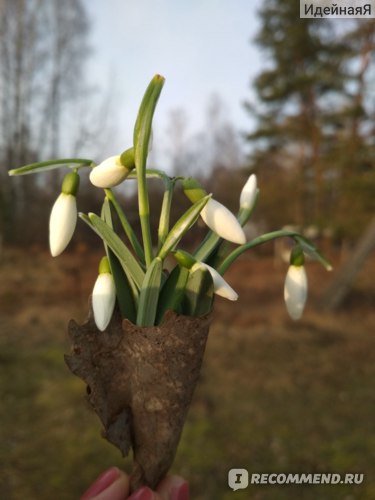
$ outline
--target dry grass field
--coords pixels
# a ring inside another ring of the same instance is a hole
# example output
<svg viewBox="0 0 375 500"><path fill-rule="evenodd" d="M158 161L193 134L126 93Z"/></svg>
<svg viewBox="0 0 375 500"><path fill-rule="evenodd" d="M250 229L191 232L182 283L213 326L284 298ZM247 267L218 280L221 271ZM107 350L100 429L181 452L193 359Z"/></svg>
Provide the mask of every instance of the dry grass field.
<svg viewBox="0 0 375 500"><path fill-rule="evenodd" d="M281 295L286 265L275 265L272 258L248 256L239 261L228 275L228 280L241 296L237 304L218 299L202 372L174 465L174 471L190 480L193 500L255 499L259 500L306 499L375 499L375 285L374 281L375 259L367 263L343 307L335 313L324 313L313 309L314 301L333 277L315 263L309 263L307 269L311 287L309 302L302 320L296 323L287 318ZM85 387L64 365L63 354L70 351L65 329L68 319L85 320L87 299L96 276L96 267L99 257L84 250L64 254L56 260L37 248L26 251L8 249L0 257L0 497L5 500L75 500L100 471L112 465L130 469L130 461L121 459L119 452L100 437L100 423L84 402ZM255 485L234 493L227 485L228 469L245 467L249 472L362 473L366 475L361 485Z"/></svg>

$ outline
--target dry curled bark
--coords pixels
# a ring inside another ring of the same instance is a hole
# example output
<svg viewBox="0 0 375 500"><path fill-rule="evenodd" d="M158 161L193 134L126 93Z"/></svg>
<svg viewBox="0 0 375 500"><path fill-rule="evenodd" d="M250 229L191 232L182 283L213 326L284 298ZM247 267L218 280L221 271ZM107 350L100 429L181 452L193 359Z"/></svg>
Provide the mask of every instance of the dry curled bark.
<svg viewBox="0 0 375 500"><path fill-rule="evenodd" d="M97 330L91 312L88 319L82 326L71 320L68 331L72 344L72 354L65 357L67 365L73 373L83 379L87 385L87 399L102 421L104 428L104 437L120 449L125 456L132 447L134 455L134 465L131 477L131 487L133 491L143 484L155 488L172 464L190 403L199 375L210 323L210 315L199 317L182 316L170 311L166 313L163 325L151 327L139 327L115 314L105 333Z"/></svg>

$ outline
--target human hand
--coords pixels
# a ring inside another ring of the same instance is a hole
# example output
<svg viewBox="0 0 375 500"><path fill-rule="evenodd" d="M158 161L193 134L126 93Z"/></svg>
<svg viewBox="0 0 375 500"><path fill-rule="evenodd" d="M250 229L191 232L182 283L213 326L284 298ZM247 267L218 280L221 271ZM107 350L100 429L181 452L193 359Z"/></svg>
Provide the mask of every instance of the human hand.
<svg viewBox="0 0 375 500"><path fill-rule="evenodd" d="M178 476L168 476L162 480L155 491L147 487L142 487L129 496L130 483L130 479L128 475L116 467L112 467L100 475L82 496L80 500L188 500L189 496L189 487L187 482L182 478Z"/></svg>

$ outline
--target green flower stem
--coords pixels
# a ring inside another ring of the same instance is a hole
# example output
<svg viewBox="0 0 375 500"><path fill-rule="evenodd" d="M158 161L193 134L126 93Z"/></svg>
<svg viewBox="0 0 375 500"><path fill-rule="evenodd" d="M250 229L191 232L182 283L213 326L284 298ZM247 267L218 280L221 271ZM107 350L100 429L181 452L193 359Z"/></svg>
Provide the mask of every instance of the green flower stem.
<svg viewBox="0 0 375 500"><path fill-rule="evenodd" d="M163 171L159 169L151 168L153 169L146 169L146 177L149 178L159 178L166 182L170 179L168 175Z"/></svg>
<svg viewBox="0 0 375 500"><path fill-rule="evenodd" d="M34 163L22 166L18 168L10 170L8 173L10 176L23 175L35 173L42 171L46 171L63 167L68 167L72 164L77 164L81 167L86 166L91 166L93 160L78 158L69 158L65 159L48 160L48 161Z"/></svg>
<svg viewBox="0 0 375 500"><path fill-rule="evenodd" d="M165 188L161 210L158 231L158 252L163 245L165 241L169 231L170 217L170 213L174 187L175 181L172 179L168 179L168 182L165 182Z"/></svg>
<svg viewBox="0 0 375 500"><path fill-rule="evenodd" d="M165 181L166 180L178 180L179 178L180 177L175 177L171 178L163 171L158 169L152 168L150 169L146 169L146 178L148 179L155 178L159 178ZM136 180L138 179L137 174L136 172L131 172L128 177L128 179Z"/></svg>
<svg viewBox="0 0 375 500"><path fill-rule="evenodd" d="M312 257L319 261L327 270L331 270L332 268L331 264L326 260L309 240L300 235L298 232L292 231L278 230L260 236L245 244L238 247L230 253L218 268L218 272L223 275L235 260L246 251L257 246L272 240L282 237L292 237L296 242L302 246L302 249Z"/></svg>
<svg viewBox="0 0 375 500"><path fill-rule="evenodd" d="M117 200L112 190L108 188L105 191L107 198L113 206L118 216L124 231L139 259L142 264L146 263L145 262L145 257L143 249L138 240L135 233L128 220L120 205Z"/></svg>
<svg viewBox="0 0 375 500"><path fill-rule="evenodd" d="M211 197L211 195L207 195L206 197L202 198L196 202L180 217L171 230L167 236L163 245L159 251L158 256L163 260L167 257L168 253L172 251L179 242L184 235L193 225L197 220L199 216L201 211Z"/></svg>
<svg viewBox="0 0 375 500"><path fill-rule="evenodd" d="M211 254L215 249L222 239L214 232L210 231L200 245L193 255L199 261L205 261Z"/></svg>
<svg viewBox="0 0 375 500"><path fill-rule="evenodd" d="M138 182L138 190L139 212L143 241L144 252L145 256L146 266L148 267L151 263L153 259L152 243L150 225L150 219L149 202L146 183L146 179L140 176Z"/></svg>
<svg viewBox="0 0 375 500"><path fill-rule="evenodd" d="M158 178L162 180L164 184L164 193L160 216L158 232L158 252L164 243L169 231L170 213L172 199L173 195L173 191L176 181L180 179L179 177L175 177L171 178L166 173L161 170L155 169L146 169L146 178ZM137 179L137 174L132 172L129 176L129 179Z"/></svg>

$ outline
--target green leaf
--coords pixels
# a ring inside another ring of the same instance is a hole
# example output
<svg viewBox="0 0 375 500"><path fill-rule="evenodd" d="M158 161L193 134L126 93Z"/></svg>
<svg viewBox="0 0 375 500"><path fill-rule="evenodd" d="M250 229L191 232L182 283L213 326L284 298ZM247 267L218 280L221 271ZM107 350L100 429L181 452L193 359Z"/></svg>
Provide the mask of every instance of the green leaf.
<svg viewBox="0 0 375 500"><path fill-rule="evenodd" d="M211 197L211 195L208 195L203 198L199 200L186 211L175 224L172 229L167 236L163 245L159 252L158 256L163 259L167 256L170 251L171 251L184 235L193 225L197 220L199 216L201 211Z"/></svg>
<svg viewBox="0 0 375 500"><path fill-rule="evenodd" d="M164 181L164 192L162 204L159 221L158 232L158 251L162 247L168 234L170 221L170 216L171 206L173 194L173 190L175 182L173 179L166 178Z"/></svg>
<svg viewBox="0 0 375 500"><path fill-rule="evenodd" d="M148 146L151 133L152 118L157 104L158 99L162 90L165 80L163 76L157 74L153 77L146 90L141 103L138 113L135 125L133 138L135 150L135 157L142 155L147 155L148 151ZM142 149L138 148L142 142ZM137 168L138 168L137 160L135 161Z"/></svg>
<svg viewBox="0 0 375 500"><path fill-rule="evenodd" d="M117 300L120 311L123 318L127 318L131 322L135 323L136 319L136 306L135 304L138 293L135 287L134 283L131 284L119 260L105 242L104 243L106 253L110 263L111 270L115 284ZM101 216L111 229L113 229L111 210L109 201L106 197L102 206Z"/></svg>
<svg viewBox="0 0 375 500"><path fill-rule="evenodd" d="M20 168L12 169L7 173L11 176L24 175L31 174L43 171L47 171L64 167L75 168L78 166L88 166L92 164L92 160L87 159L75 158L70 158L66 159L60 159L34 163L19 167Z"/></svg>
<svg viewBox="0 0 375 500"><path fill-rule="evenodd" d="M199 268L194 271L189 273L189 275L186 286L182 306L183 313L192 316L198 316L206 314L210 312L212 308L214 290L213 289L213 281L210 272L204 268Z"/></svg>
<svg viewBox="0 0 375 500"><path fill-rule="evenodd" d="M145 260L144 255L143 249L140 244L135 233L126 216L120 205L117 200L112 190L108 188L104 190L109 201L112 205L117 215L123 229L127 237L141 264L143 265Z"/></svg>
<svg viewBox="0 0 375 500"><path fill-rule="evenodd" d="M127 319L133 323L135 323L137 314L134 296L134 292L129 282L129 280L119 260L109 247L107 250L107 255L110 263L111 269L115 284L117 300L122 317Z"/></svg>
<svg viewBox="0 0 375 500"><path fill-rule="evenodd" d="M112 215L109 201L107 197L106 197L103 202L101 210L101 217L106 224L112 229L113 229Z"/></svg>
<svg viewBox="0 0 375 500"><path fill-rule="evenodd" d="M157 308L161 282L162 270L162 260L157 256L150 265L146 273L140 292L137 317L137 325L144 326L154 326Z"/></svg>
<svg viewBox="0 0 375 500"><path fill-rule="evenodd" d="M87 216L81 213L80 216L86 223L88 223L103 240L114 253L119 260L128 278L134 282L139 290L142 286L144 276L144 272L137 261L129 250L118 236L109 225L105 223L102 219L95 214L91 213Z"/></svg>
<svg viewBox="0 0 375 500"><path fill-rule="evenodd" d="M181 268L180 266L176 266L169 275L162 288L159 297L156 324L160 324L162 322L164 315L167 310L172 310L178 312L183 298L185 286L189 275L189 270L185 268Z"/></svg>
<svg viewBox="0 0 375 500"><path fill-rule="evenodd" d="M149 266L153 258L149 213L149 203L146 179L146 165L154 111L164 83L164 78L157 74L151 81L144 95L138 114L134 130L134 158L138 182L138 194L139 214L141 225L146 266Z"/></svg>

